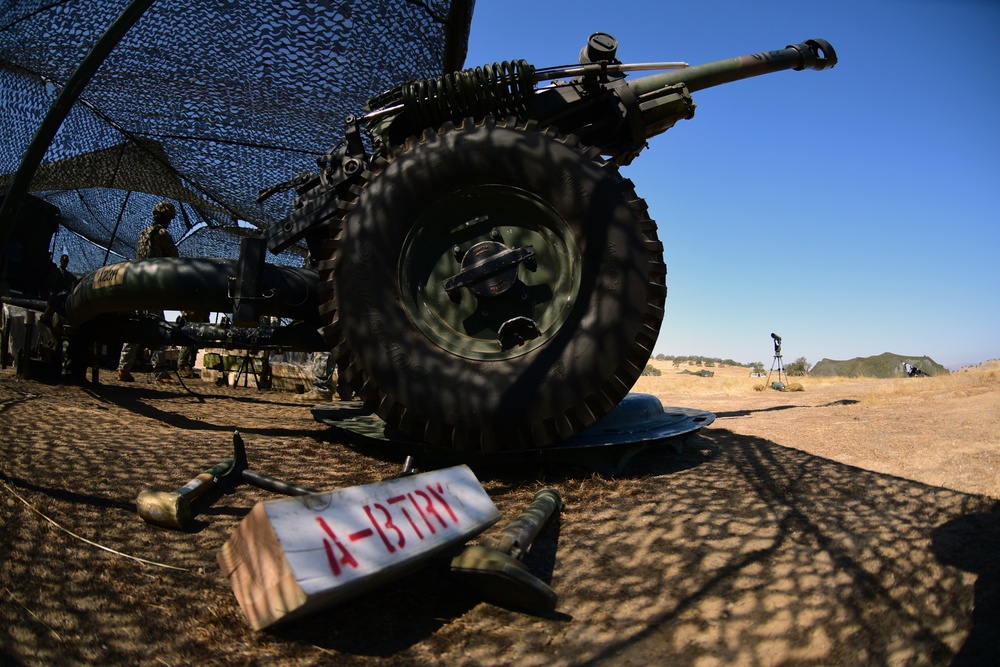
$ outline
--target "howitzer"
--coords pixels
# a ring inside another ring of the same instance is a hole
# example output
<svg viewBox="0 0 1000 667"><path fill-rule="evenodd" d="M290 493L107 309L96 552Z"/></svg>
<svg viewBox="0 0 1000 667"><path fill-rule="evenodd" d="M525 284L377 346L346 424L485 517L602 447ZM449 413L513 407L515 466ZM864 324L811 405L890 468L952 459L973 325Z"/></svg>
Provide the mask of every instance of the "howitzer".
<svg viewBox="0 0 1000 667"><path fill-rule="evenodd" d="M811 40L782 49L690 67L682 63L625 66L616 59L617 44L611 36L597 32L582 51L579 65L537 71L524 61L506 62L403 85L370 100L364 114L347 119L344 145L319 160L319 173L301 175L285 186L296 188L295 211L269 231L268 245L275 252L303 238L319 261L319 296L325 336L341 368L366 404L394 428L422 442L460 450L505 451L544 447L584 430L613 409L631 389L649 359L662 321L666 287L662 248L644 202L616 169L637 157L647 140L694 114L692 91L784 69L826 69L838 62L833 48L823 40ZM667 69L630 81L628 71Z"/></svg>
<svg viewBox="0 0 1000 667"><path fill-rule="evenodd" d="M694 114L693 91L780 70L827 69L838 62L833 48L824 40L811 40L781 49L689 67L685 63L623 64L617 60L617 43L609 34L592 34L576 65L538 70L522 60L505 62L402 85L370 99L362 113L346 118L344 142L318 160L319 169L262 191L257 200L294 188L293 212L267 232L267 248L277 253L304 239L319 274L312 273L324 341L363 402L393 428L428 445L466 451L508 451L542 448L579 433L607 414L627 395L650 358L664 314L666 267L654 220L618 166L630 164L651 138ZM241 258L235 290L223 280L212 281L215 298L235 304L262 297L265 268L257 254L251 262ZM630 71L665 70L630 80ZM156 296L155 308L178 308ZM69 306L85 303L71 294Z"/></svg>

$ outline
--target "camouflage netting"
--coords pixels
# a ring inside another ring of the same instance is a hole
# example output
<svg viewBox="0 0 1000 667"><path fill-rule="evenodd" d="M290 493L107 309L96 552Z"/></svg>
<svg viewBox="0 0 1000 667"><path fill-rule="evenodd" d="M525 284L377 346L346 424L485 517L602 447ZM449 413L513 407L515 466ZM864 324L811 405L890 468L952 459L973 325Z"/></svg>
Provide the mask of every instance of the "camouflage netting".
<svg viewBox="0 0 1000 667"><path fill-rule="evenodd" d="M110 247L109 263L133 257L140 230L150 223L152 206L163 197L175 200L179 212L170 229L182 256L237 257L240 239L287 216L292 193L277 194L258 206L257 192L315 167L315 160L342 140L344 117L359 112L367 98L404 81L429 77L461 68L464 61L473 0L339 0L236 2L229 0L162 0L154 3L115 48L86 87L50 146L28 191L61 208L62 222L51 249L58 255L65 247L71 255L70 269L78 273L101 266ZM28 145L59 92L99 38L128 4L125 0L0 0L0 193L6 193ZM272 262L301 264L301 257L288 253Z"/></svg>

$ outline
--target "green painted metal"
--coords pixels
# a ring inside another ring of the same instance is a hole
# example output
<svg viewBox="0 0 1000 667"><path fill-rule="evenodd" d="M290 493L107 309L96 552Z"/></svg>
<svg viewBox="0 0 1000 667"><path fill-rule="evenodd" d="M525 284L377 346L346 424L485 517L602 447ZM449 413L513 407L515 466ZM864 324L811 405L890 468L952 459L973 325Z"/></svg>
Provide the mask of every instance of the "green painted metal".
<svg viewBox="0 0 1000 667"><path fill-rule="evenodd" d="M124 312L140 310L163 310L231 312L233 302L230 293L230 281L237 276L237 261L208 258L154 258L104 266L84 275L66 299L66 312L70 324L79 325L103 313ZM307 269L265 264L262 274L263 293L270 296L260 300L261 314L315 321L318 317L318 299L316 293L317 273Z"/></svg>
<svg viewBox="0 0 1000 667"><path fill-rule="evenodd" d="M795 70L812 69L821 70L833 67L837 62L837 56L828 41L811 40L779 50L768 51L715 61L700 65L647 76L633 80L629 85L639 98L670 86L682 83L692 92L757 76L791 69Z"/></svg>
<svg viewBox="0 0 1000 667"><path fill-rule="evenodd" d="M409 315L420 330L443 349L465 358L500 361L528 353L546 342L557 333L571 310L580 286L580 250L567 223L542 199L526 191L508 186L490 185L460 190L437 204L416 222L404 243L400 258L400 285L408 286L401 296ZM535 255L516 268L518 279L510 290L492 298L478 298L464 288L447 292L444 282L459 271L460 263L455 251L466 252L475 245L494 238L511 248L533 247ZM516 317L530 318L540 331L538 337L506 350L498 345L498 331L504 323Z"/></svg>
<svg viewBox="0 0 1000 667"><path fill-rule="evenodd" d="M481 452L462 451L420 443L393 429L359 402L343 401L314 406L311 411L314 419L332 427L339 436L361 448L369 447L378 452L392 451L401 455L412 455L435 465L450 465L459 462L477 465L521 463L581 465L605 475L616 475L622 472L633 456L649 449L669 448L679 454L683 452L683 438L714 423L715 415L708 411L679 407L664 407L656 396L630 392L612 411L591 427L553 446L519 451Z"/></svg>
<svg viewBox="0 0 1000 667"><path fill-rule="evenodd" d="M527 610L536 613L553 612L557 603L557 595L551 587L532 573L521 561L532 543L551 516L562 509L563 505L561 497L557 490L549 488L536 493L531 504L496 536L483 539L479 545L468 547L451 561L451 571L463 577L479 590L486 600L504 607Z"/></svg>
<svg viewBox="0 0 1000 667"><path fill-rule="evenodd" d="M523 115L547 125L557 125L563 133L576 133L585 144L597 147L605 154L611 154L619 164L628 164L644 146L646 140L671 128L679 120L693 118L695 106L690 94L700 90L748 78L785 70L828 69L838 62L833 46L824 40L813 39L778 50L756 53L630 79L608 79L599 75L592 64L590 77L537 90L528 102Z"/></svg>

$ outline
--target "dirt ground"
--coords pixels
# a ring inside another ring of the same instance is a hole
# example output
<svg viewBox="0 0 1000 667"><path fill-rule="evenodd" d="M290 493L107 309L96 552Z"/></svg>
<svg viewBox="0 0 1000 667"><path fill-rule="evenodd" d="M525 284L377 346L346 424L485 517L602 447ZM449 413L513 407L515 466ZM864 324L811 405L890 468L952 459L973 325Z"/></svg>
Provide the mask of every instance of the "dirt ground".
<svg viewBox="0 0 1000 667"><path fill-rule="evenodd" d="M193 383L197 395L147 382L73 385L47 385L15 378L8 368L0 376L0 665L128 664L153 665L649 665L994 665L1000 640L1000 370L987 367L945 377L890 380L801 379L801 392L758 391L745 369L716 369L714 378L696 377L661 361L662 376L641 378L634 391L655 394L667 405L706 409L718 415L714 424L684 439L683 454L668 447L635 455L622 474L611 478L571 464L476 467L476 472L506 521L517 515L541 487L558 488L567 506L542 532L525 562L560 594L556 613L538 617L484 603L437 564L361 598L273 630L255 632L246 624L215 555L255 503L275 496L246 485L216 500L189 533L148 526L135 513L134 497L143 489L172 490L230 453L234 428L243 435L253 469L323 490L371 482L400 472L401 459L347 446L289 394Z"/></svg>

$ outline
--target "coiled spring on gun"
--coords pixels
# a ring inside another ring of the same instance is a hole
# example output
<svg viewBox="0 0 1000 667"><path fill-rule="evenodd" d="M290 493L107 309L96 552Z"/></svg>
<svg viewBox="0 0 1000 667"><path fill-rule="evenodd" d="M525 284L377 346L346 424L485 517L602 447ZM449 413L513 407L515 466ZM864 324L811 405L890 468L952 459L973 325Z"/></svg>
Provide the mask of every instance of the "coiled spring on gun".
<svg viewBox="0 0 1000 667"><path fill-rule="evenodd" d="M459 116L480 117L489 114L504 116L517 114L524 110L526 101L534 91L534 67L523 60L513 60L451 73L438 78L409 83L403 86L402 94L405 113L410 121L424 127L434 125Z"/></svg>

